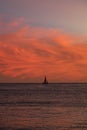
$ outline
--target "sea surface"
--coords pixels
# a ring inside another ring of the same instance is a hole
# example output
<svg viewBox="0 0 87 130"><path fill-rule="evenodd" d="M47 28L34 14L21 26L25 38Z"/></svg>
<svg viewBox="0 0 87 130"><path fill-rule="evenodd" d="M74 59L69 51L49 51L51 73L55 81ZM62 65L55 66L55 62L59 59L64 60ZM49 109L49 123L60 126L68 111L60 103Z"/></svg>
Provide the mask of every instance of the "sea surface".
<svg viewBox="0 0 87 130"><path fill-rule="evenodd" d="M41 84L0 84L0 130L87 130L87 84L49 84L45 85Z"/></svg>

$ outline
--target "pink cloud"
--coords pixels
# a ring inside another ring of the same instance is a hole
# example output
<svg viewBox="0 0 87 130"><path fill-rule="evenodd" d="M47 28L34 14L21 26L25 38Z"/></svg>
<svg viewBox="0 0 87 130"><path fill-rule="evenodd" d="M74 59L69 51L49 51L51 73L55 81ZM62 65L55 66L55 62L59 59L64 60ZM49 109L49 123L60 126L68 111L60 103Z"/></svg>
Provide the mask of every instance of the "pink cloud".
<svg viewBox="0 0 87 130"><path fill-rule="evenodd" d="M19 28L23 26L24 22L24 18L20 17L20 18L13 19L15 18L8 18L7 22L4 18L6 16L4 16L0 14L1 18L0 16L0 34L4 33L13 32Z"/></svg>
<svg viewBox="0 0 87 130"><path fill-rule="evenodd" d="M82 82L86 82L87 80L87 44L83 42L79 44L80 38L66 34L58 30L52 29L41 28L37 28L26 25L14 32L10 32L5 34L1 34L0 37L0 74L2 74L10 78L11 77L16 78L17 81L27 81L25 80L29 78L33 82L36 78L38 82L44 75L47 75L51 83L52 82L77 82L81 81ZM15 26L19 26L17 24L21 22L12 22L5 26L11 26L13 30Z"/></svg>

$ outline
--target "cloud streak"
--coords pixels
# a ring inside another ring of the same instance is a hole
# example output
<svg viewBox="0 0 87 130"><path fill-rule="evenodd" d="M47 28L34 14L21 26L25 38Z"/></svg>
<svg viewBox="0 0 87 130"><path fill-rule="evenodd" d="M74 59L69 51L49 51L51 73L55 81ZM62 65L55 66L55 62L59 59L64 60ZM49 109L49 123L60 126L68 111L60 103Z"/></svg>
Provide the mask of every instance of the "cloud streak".
<svg viewBox="0 0 87 130"><path fill-rule="evenodd" d="M43 78L44 75L47 75L50 81L53 82L77 82L81 81L82 82L86 82L87 80L87 44L84 42L79 44L80 38L63 33L63 32L59 31L61 30L32 27L28 25L18 28L16 31L2 34L0 34L0 74L6 76L10 78L16 78L17 81L26 81L26 79L31 79L28 81L35 81L40 82L41 77ZM11 26L11 30L14 29L14 26L19 26L18 22L14 22L7 25L10 29Z"/></svg>

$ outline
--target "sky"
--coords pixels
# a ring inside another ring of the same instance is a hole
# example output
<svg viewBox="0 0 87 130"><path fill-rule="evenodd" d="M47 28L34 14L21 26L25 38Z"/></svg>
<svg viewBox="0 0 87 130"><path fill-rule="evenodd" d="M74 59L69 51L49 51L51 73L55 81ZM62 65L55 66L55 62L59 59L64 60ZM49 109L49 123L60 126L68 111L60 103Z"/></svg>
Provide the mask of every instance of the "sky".
<svg viewBox="0 0 87 130"><path fill-rule="evenodd" d="M60 82L64 83L67 82L87 82L87 1L85 0L4 0L0 0L0 82L7 83L24 83L31 82L35 83L42 82L45 76L46 75L49 82L55 82L53 83Z"/></svg>

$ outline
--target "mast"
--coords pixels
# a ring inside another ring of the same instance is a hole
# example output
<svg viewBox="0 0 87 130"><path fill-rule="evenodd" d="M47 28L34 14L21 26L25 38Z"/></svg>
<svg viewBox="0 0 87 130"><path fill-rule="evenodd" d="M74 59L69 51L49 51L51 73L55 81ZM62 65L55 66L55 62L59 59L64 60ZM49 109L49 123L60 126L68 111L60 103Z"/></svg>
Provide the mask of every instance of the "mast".
<svg viewBox="0 0 87 130"><path fill-rule="evenodd" d="M48 84L48 82L46 76L45 77L43 84Z"/></svg>

